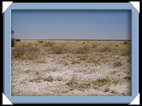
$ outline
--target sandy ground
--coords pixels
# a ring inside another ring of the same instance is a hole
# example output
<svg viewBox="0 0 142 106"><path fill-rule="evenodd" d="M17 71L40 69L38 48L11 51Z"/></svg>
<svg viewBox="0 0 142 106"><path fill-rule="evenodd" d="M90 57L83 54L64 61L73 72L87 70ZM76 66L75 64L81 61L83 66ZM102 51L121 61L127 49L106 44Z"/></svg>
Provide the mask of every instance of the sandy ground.
<svg viewBox="0 0 142 106"><path fill-rule="evenodd" d="M44 55L39 58L35 60L22 60L12 59L12 92L11 96L130 96L131 94L131 79L130 62L125 61L130 57L128 56L124 56L112 55L113 59L114 58L120 59L123 63L123 65L119 67L114 67L113 63L114 63L115 59L113 62L109 62L103 63L98 65L93 63L88 63L84 61L74 61L74 59L71 59L75 56L73 54L69 54L65 53L66 54L52 54Z"/></svg>

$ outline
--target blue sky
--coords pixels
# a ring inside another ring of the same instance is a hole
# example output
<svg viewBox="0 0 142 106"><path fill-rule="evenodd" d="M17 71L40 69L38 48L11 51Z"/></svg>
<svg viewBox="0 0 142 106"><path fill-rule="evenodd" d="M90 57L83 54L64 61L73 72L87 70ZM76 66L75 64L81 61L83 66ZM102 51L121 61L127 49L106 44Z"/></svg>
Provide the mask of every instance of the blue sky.
<svg viewBox="0 0 142 106"><path fill-rule="evenodd" d="M102 10L93 10L89 11L85 10L45 10L36 10L38 11L32 10L13 10L12 13L12 28L15 32L13 36L14 38L25 39L82 39L103 40L130 40L131 32L131 13L130 11L110 10L112 11Z"/></svg>

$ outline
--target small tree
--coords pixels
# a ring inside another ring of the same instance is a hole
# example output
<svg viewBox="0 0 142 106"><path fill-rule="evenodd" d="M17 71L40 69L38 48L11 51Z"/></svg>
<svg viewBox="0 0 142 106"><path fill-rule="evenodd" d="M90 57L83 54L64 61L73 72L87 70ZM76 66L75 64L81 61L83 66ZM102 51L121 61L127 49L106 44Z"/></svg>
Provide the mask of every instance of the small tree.
<svg viewBox="0 0 142 106"><path fill-rule="evenodd" d="M12 48L15 44L15 40L12 36L11 43ZM11 34L13 37L14 31L14 30L11 30Z"/></svg>
<svg viewBox="0 0 142 106"><path fill-rule="evenodd" d="M14 34L14 30L11 30L11 34L13 35Z"/></svg>

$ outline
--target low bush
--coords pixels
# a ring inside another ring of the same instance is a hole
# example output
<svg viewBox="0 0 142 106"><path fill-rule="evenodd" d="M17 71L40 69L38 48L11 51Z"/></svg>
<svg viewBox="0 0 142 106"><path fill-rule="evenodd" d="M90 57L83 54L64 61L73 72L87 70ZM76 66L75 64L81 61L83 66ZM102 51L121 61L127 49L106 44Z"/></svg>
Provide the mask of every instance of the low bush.
<svg viewBox="0 0 142 106"><path fill-rule="evenodd" d="M85 45L85 46L77 48L76 53L79 54L84 54L89 53L90 48L89 45Z"/></svg>
<svg viewBox="0 0 142 106"><path fill-rule="evenodd" d="M42 44L44 42L41 40L36 41Z"/></svg>
<svg viewBox="0 0 142 106"><path fill-rule="evenodd" d="M130 43L126 41L122 44L128 44Z"/></svg>
<svg viewBox="0 0 142 106"><path fill-rule="evenodd" d="M14 38L12 38L11 41L11 46L14 47L16 43Z"/></svg>
<svg viewBox="0 0 142 106"><path fill-rule="evenodd" d="M53 53L56 54L62 54L67 52L67 47L66 49L64 45L52 45L54 46L50 46Z"/></svg>
<svg viewBox="0 0 142 106"><path fill-rule="evenodd" d="M92 48L96 48L98 46L97 42L96 42L92 44Z"/></svg>
<svg viewBox="0 0 142 106"><path fill-rule="evenodd" d="M22 40L19 39L15 39L16 42L20 42Z"/></svg>
<svg viewBox="0 0 142 106"><path fill-rule="evenodd" d="M43 42L43 47L53 47L55 44L55 42L45 42L44 44Z"/></svg>
<svg viewBox="0 0 142 106"><path fill-rule="evenodd" d="M100 48L100 52L111 52L113 50L108 46L102 46L104 47Z"/></svg>
<svg viewBox="0 0 142 106"><path fill-rule="evenodd" d="M12 56L13 58L22 59L29 59L30 60L38 58L38 55L39 49L37 48L24 45L21 45L21 46L13 48L12 51Z"/></svg>

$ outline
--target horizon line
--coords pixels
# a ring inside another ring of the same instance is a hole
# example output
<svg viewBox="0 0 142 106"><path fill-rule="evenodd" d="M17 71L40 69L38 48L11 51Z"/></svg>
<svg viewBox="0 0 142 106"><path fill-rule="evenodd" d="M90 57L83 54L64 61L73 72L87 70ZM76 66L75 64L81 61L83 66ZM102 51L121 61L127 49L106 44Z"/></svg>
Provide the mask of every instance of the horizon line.
<svg viewBox="0 0 142 106"><path fill-rule="evenodd" d="M115 39L20 39L21 40L54 40L52 41L56 40L60 40L59 41L61 40L72 41L130 41L132 40L122 39L117 40ZM13 38L15 39L19 39L19 38Z"/></svg>

